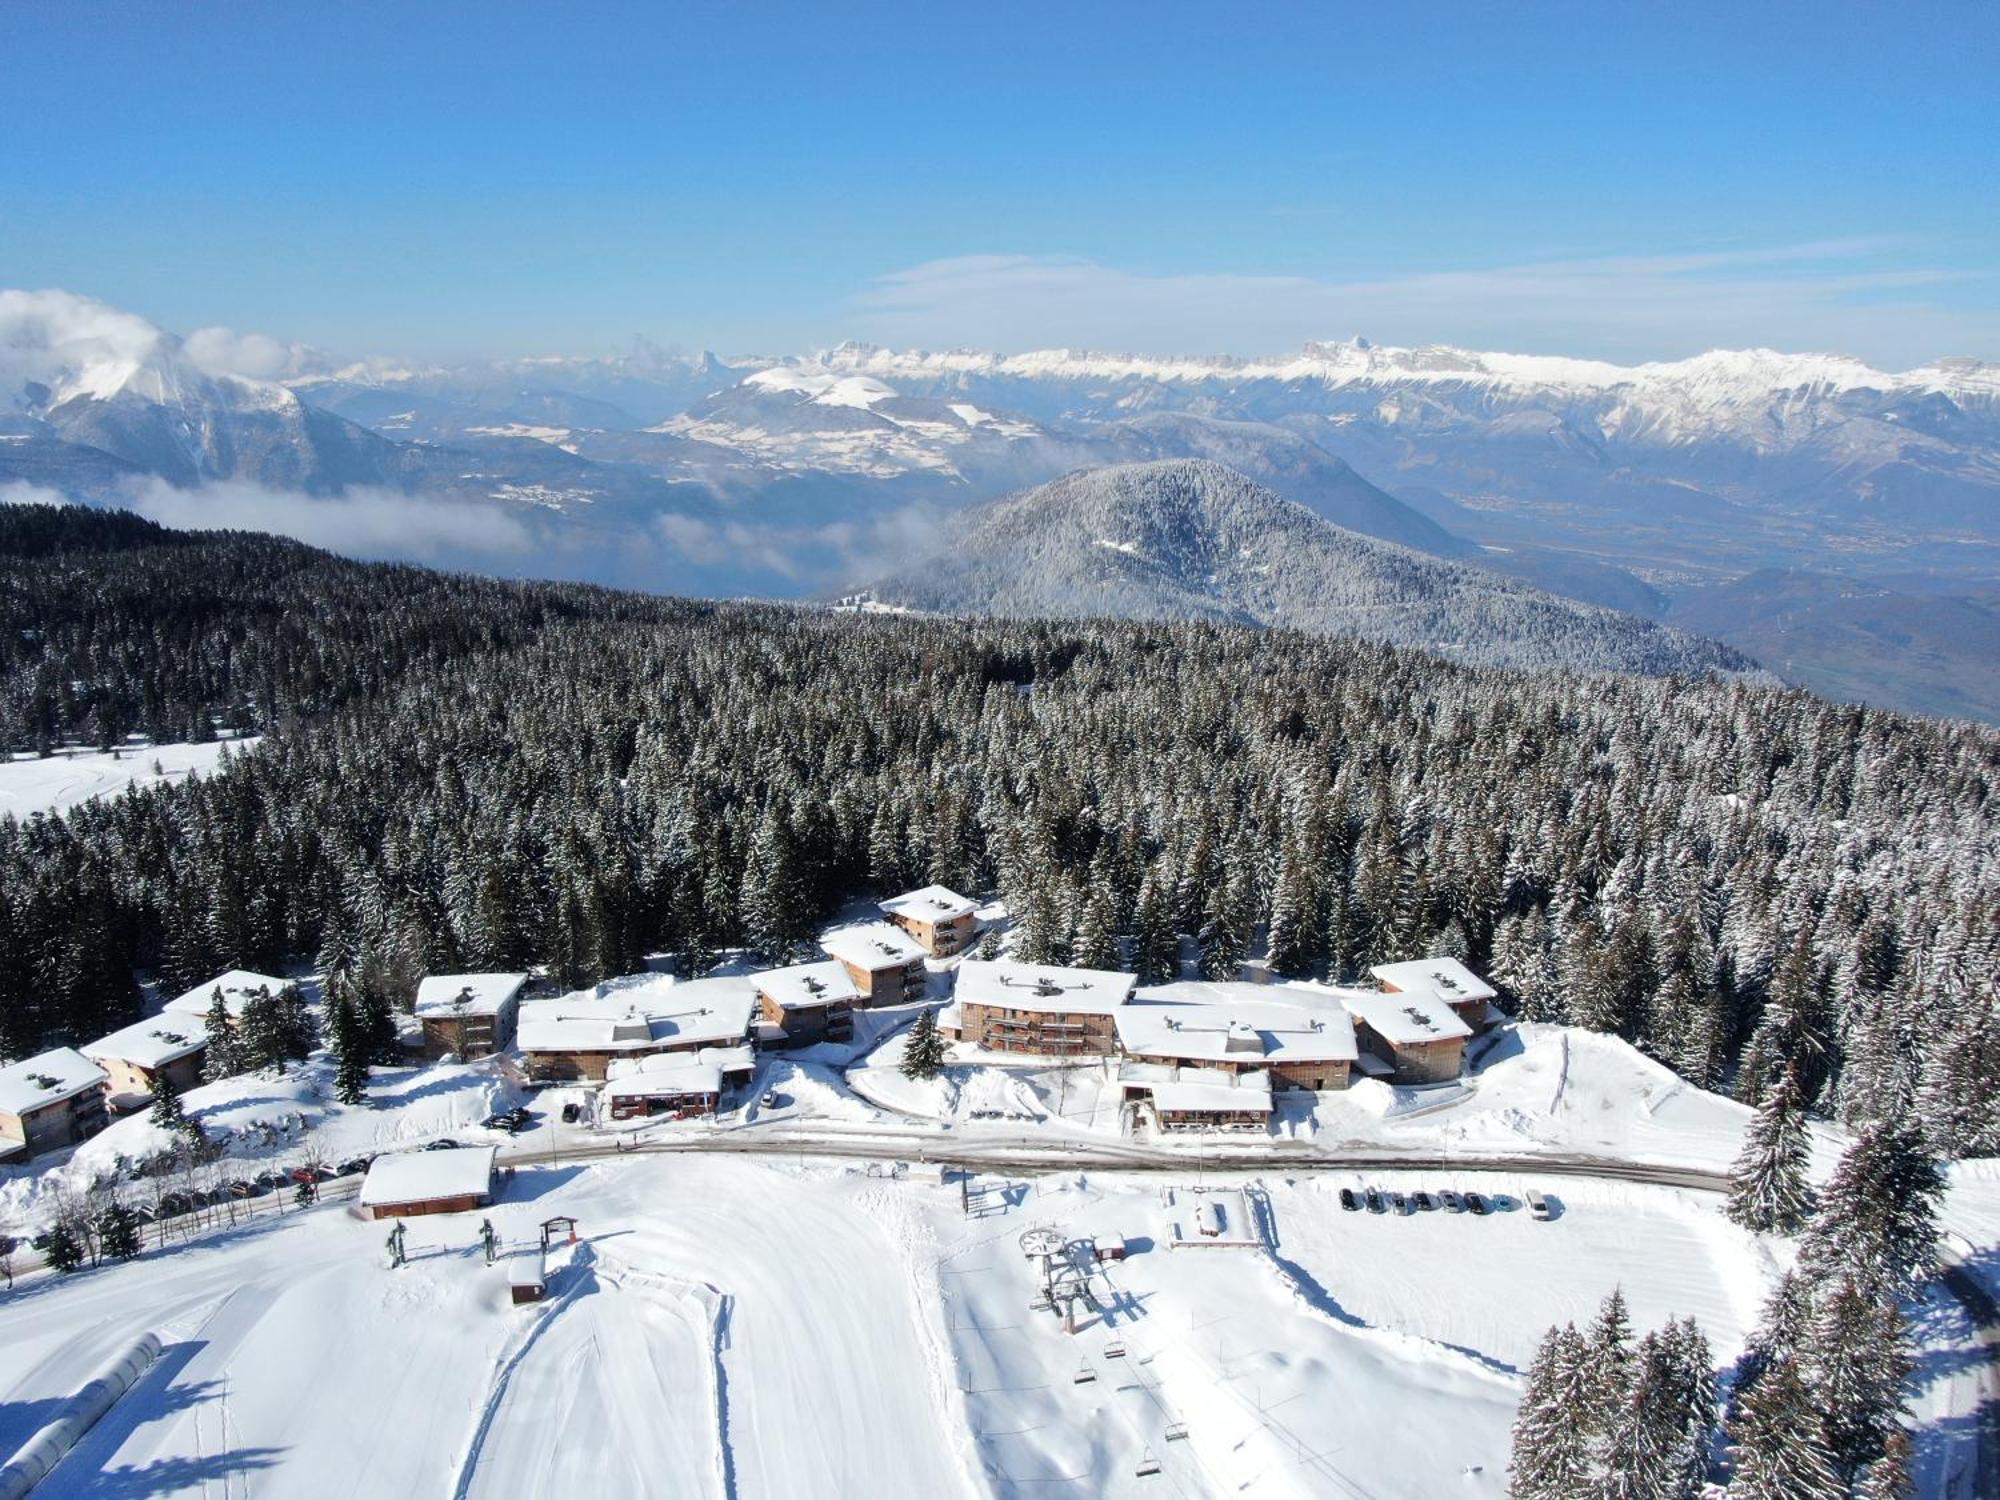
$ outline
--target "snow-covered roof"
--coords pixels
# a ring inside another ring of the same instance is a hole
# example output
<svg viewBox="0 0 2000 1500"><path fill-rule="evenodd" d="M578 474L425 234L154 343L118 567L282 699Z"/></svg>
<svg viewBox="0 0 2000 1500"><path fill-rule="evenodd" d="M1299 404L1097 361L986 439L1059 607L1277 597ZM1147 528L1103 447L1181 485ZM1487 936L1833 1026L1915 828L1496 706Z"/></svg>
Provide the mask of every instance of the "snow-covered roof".
<svg viewBox="0 0 2000 1500"><path fill-rule="evenodd" d="M879 921L853 924L829 930L820 939L820 946L835 958L867 972L906 965L925 958L925 950L903 931L888 923Z"/></svg>
<svg viewBox="0 0 2000 1500"><path fill-rule="evenodd" d="M229 971L190 990L167 1003L163 1010L205 1017L211 1007L215 990L221 989L227 1012L232 1019L240 1018L245 1004L261 989L275 996L292 981L281 978L238 969Z"/></svg>
<svg viewBox="0 0 2000 1500"><path fill-rule="evenodd" d="M725 1077L755 1071L754 1050L747 1044L733 1047L703 1047L693 1052L655 1053L609 1060L606 1077L610 1082L665 1075L700 1064L714 1067Z"/></svg>
<svg viewBox="0 0 2000 1500"><path fill-rule="evenodd" d="M107 1077L106 1072L73 1048L56 1048L0 1068L0 1111L18 1116L102 1086Z"/></svg>
<svg viewBox="0 0 2000 1500"><path fill-rule="evenodd" d="M1075 1014L1111 1014L1128 1001L1136 984L1136 976L1126 973L1020 963L1012 959L963 961L956 970L955 999L959 1005L974 1004L1020 1010Z"/></svg>
<svg viewBox="0 0 2000 1500"><path fill-rule="evenodd" d="M1471 1029L1444 1002L1423 989L1395 994L1342 988L1333 991L1357 1022L1362 1023L1395 1047L1471 1036Z"/></svg>
<svg viewBox="0 0 2000 1500"><path fill-rule="evenodd" d="M1358 1053L1352 1022L1341 1006L1329 1004L1288 1004L1274 997L1283 987L1246 985L1230 987L1259 992L1257 1000L1232 996L1213 1004L1168 1003L1150 993L1119 1009L1115 1021L1122 1049L1131 1055L1213 1062L1261 1058L1269 1062L1353 1061Z"/></svg>
<svg viewBox="0 0 2000 1500"><path fill-rule="evenodd" d="M836 960L827 960L760 972L752 976L752 983L757 992L768 997L783 1010L809 1009L859 1001L860 993L845 967Z"/></svg>
<svg viewBox="0 0 2000 1500"><path fill-rule="evenodd" d="M377 1157L368 1169L358 1200L364 1206L392 1205L487 1194L490 1190L496 1147L479 1146L405 1152Z"/></svg>
<svg viewBox="0 0 2000 1500"><path fill-rule="evenodd" d="M601 1090L606 1098L699 1094L719 1095L722 1090L722 1069L705 1051L697 1054L669 1054L642 1060L666 1065L630 1069L607 1081Z"/></svg>
<svg viewBox="0 0 2000 1500"><path fill-rule="evenodd" d="M90 1058L97 1061L114 1060L149 1069L157 1068L205 1049L206 1029L182 1012L146 1019L112 1033L80 1049Z"/></svg>
<svg viewBox="0 0 2000 1500"><path fill-rule="evenodd" d="M517 1022L517 1045L524 1052L642 1051L663 1046L686 1048L740 1043L748 1034L755 999L749 981L739 975L679 982L661 974L623 977L557 998L522 1001Z"/></svg>
<svg viewBox="0 0 2000 1500"><path fill-rule="evenodd" d="M1442 956L1373 966L1369 972L1382 985L1404 993L1426 990L1448 1003L1456 1004L1497 998L1497 992L1456 958Z"/></svg>
<svg viewBox="0 0 2000 1500"><path fill-rule="evenodd" d="M884 900L879 904L882 911L891 915L929 923L945 922L973 914L979 904L941 885L933 884Z"/></svg>
<svg viewBox="0 0 2000 1500"><path fill-rule="evenodd" d="M1272 1100L1268 1074L1261 1071L1247 1072L1239 1076L1213 1069L1182 1068L1175 1079L1155 1081L1150 1085L1155 1106L1162 1111L1200 1113L1271 1112Z"/></svg>
<svg viewBox="0 0 2000 1500"><path fill-rule="evenodd" d="M420 981L415 995L414 1012L417 1016L492 1016L520 992L528 976L522 973L433 974ZM461 1006L458 1002L462 995L470 998Z"/></svg>
<svg viewBox="0 0 2000 1500"><path fill-rule="evenodd" d="M531 1288L545 1286L544 1253L538 1248L517 1252L508 1258L507 1264L509 1283L511 1287Z"/></svg>

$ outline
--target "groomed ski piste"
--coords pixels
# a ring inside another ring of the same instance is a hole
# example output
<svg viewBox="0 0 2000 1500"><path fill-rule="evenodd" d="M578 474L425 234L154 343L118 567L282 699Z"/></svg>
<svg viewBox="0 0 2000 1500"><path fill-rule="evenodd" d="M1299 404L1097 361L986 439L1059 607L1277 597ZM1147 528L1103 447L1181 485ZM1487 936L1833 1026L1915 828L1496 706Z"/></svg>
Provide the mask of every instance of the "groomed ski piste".
<svg viewBox="0 0 2000 1500"><path fill-rule="evenodd" d="M0 1299L0 1461L28 1438L112 1353L150 1330L165 1351L34 1495L535 1496L598 1489L681 1496L1501 1496L1522 1372L1551 1323L1588 1320L1615 1285L1640 1330L1695 1316L1726 1374L1792 1246L1743 1234L1723 1217L1713 1184L1735 1156L1747 1110L1686 1085L1621 1042L1557 1027L1508 1026L1483 1044L1460 1085L1408 1091L1372 1082L1292 1105L1268 1134L1134 1139L1122 1133L1099 1067L999 1062L961 1049L944 1076L921 1084L900 1075L901 1015L873 1013L856 1045L769 1056L718 1119L599 1129L559 1117L586 1089L522 1090L496 1061L376 1071L365 1107L334 1103L324 1057L277 1079L246 1076L189 1091L188 1112L230 1140L232 1171L293 1163L309 1142L330 1161L444 1138L497 1146L513 1173L492 1208L406 1219L407 1265L390 1267L385 1223L360 1217L350 1177L302 1212L278 1192L247 1201L245 1222L147 1235L142 1258L64 1278L37 1272ZM1941 1288L1912 1313L1922 1359L1912 1388L1922 1495L1967 1500L1979 1495L1979 1423L1996 1398L1990 1329ZM142 1113L0 1185L0 1227L31 1228L56 1183L77 1184L165 1140ZM1991 1283L2000 1233L2000 1162L1954 1166L1946 1246ZM538 1249L544 1219L574 1217L548 1250L546 1300L514 1305L507 1260L487 1265L478 1229L490 1217L507 1251ZM1339 1190L1478 1190L1497 1205L1491 1214L1348 1210ZM1048 1302L1048 1270L1023 1242L1057 1243L1088 1296ZM482 1119L525 1098L534 1123L516 1138L485 1131ZM1204 1243L1197 1205L1210 1194L1229 1208ZM1552 1200L1548 1222L1523 1207L1530 1187ZM1829 1131L1816 1151L1823 1174L1841 1145Z"/></svg>

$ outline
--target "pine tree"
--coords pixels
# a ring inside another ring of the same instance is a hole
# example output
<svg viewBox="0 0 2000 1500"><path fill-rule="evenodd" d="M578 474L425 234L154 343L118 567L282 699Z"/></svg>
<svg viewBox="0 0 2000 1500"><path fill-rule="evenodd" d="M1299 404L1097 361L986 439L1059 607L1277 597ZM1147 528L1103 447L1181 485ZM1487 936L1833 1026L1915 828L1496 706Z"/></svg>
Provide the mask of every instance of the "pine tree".
<svg viewBox="0 0 2000 1500"><path fill-rule="evenodd" d="M1822 1296L1816 1317L1807 1336L1803 1367L1824 1420L1829 1448L1838 1471L1851 1477L1883 1454L1885 1442L1905 1414L1901 1391L1912 1365L1904 1347L1901 1313L1893 1299L1873 1303L1852 1281L1841 1281Z"/></svg>
<svg viewBox="0 0 2000 1500"><path fill-rule="evenodd" d="M1732 1172L1727 1212L1732 1221L1753 1232L1791 1234L1801 1228L1812 1210L1813 1198L1808 1176L1811 1139L1794 1072L1788 1069L1757 1109Z"/></svg>
<svg viewBox="0 0 2000 1500"><path fill-rule="evenodd" d="M1867 1466L1854 1489L1854 1500L1913 1500L1916 1492L1912 1470L1912 1447L1909 1433L1899 1426L1893 1429L1885 1439L1882 1456Z"/></svg>
<svg viewBox="0 0 2000 1500"><path fill-rule="evenodd" d="M1135 968L1140 986L1152 986L1178 980L1180 938L1174 921L1173 906L1165 883L1149 870L1142 887L1137 916Z"/></svg>
<svg viewBox="0 0 2000 1500"><path fill-rule="evenodd" d="M101 1252L108 1258L126 1260L134 1259L141 1251L140 1221L136 1213L123 1203L113 1200L97 1216L95 1227Z"/></svg>
<svg viewBox="0 0 2000 1500"><path fill-rule="evenodd" d="M1600 1311L1587 1334L1592 1382L1590 1405L1581 1417L1594 1441L1600 1462L1623 1409L1630 1398L1636 1373L1628 1308L1621 1289L1616 1287L1602 1302Z"/></svg>
<svg viewBox="0 0 2000 1500"><path fill-rule="evenodd" d="M151 1085L152 1106L150 1112L150 1122L159 1128L177 1131L184 1130L188 1124L179 1087L163 1068L154 1074Z"/></svg>
<svg viewBox="0 0 2000 1500"><path fill-rule="evenodd" d="M1071 946L1070 963L1075 967L1115 972L1122 967L1112 923L1110 893L1102 887L1094 887L1085 900Z"/></svg>
<svg viewBox="0 0 2000 1500"><path fill-rule="evenodd" d="M1781 1356L1769 1365L1730 1426L1732 1474L1727 1491L1732 1500L1845 1500L1846 1490L1835 1471L1814 1399L1793 1359Z"/></svg>
<svg viewBox="0 0 2000 1500"><path fill-rule="evenodd" d="M1996 1103L1995 1079L2000 1079L2000 1010L1990 993L1963 997L1951 1025L1931 1058L1927 1059L1917 1097L1917 1108L1928 1136L1937 1152L1948 1159L2000 1155L2000 1103Z"/></svg>
<svg viewBox="0 0 2000 1500"><path fill-rule="evenodd" d="M240 1045L220 986L213 991L210 1005L205 1018L206 1049L202 1074L207 1081L216 1081L232 1077L243 1071Z"/></svg>
<svg viewBox="0 0 2000 1500"><path fill-rule="evenodd" d="M934 1011L926 1008L920 1012L905 1041L901 1071L905 1076L914 1080L927 1080L937 1077L945 1065L948 1053L947 1042L938 1027Z"/></svg>
<svg viewBox="0 0 2000 1500"><path fill-rule="evenodd" d="M34 1237L30 1243L44 1258L49 1267L59 1273L66 1275L74 1272L82 1266L85 1256L84 1248L68 1225L59 1221L41 1234Z"/></svg>
<svg viewBox="0 0 2000 1500"><path fill-rule="evenodd" d="M1548 1330L1528 1371L1526 1391L1513 1428L1509 1475L1513 1500L1573 1500L1589 1492L1591 1455L1588 1434L1578 1417L1590 1404L1593 1390L1588 1341L1571 1326Z"/></svg>
<svg viewBox="0 0 2000 1500"><path fill-rule="evenodd" d="M1823 1281L1850 1276L1871 1296L1908 1287L1934 1264L1938 1237L1937 1214L1945 1183L1915 1124L1906 1118L1882 1121L1863 1129L1840 1160L1823 1195L1821 1207L1801 1248L1800 1267Z"/></svg>
<svg viewBox="0 0 2000 1500"><path fill-rule="evenodd" d="M334 1094L341 1103L352 1106L365 1103L369 1078L370 1049L363 1024L355 1012L355 1001L342 985L328 996L330 1044L334 1059Z"/></svg>
<svg viewBox="0 0 2000 1500"><path fill-rule="evenodd" d="M1672 1493L1675 1462L1683 1436L1675 1403L1670 1362L1658 1336L1649 1332L1640 1342L1635 1361L1636 1373L1628 1396L1608 1427L1602 1450L1603 1481L1598 1492L1603 1500L1658 1500Z"/></svg>

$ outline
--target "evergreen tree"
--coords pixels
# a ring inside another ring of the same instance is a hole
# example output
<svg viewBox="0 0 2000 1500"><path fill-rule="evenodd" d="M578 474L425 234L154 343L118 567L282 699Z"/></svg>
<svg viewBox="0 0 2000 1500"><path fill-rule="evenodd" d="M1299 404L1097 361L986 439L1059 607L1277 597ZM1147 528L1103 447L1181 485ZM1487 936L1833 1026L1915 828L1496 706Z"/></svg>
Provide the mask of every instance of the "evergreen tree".
<svg viewBox="0 0 2000 1500"><path fill-rule="evenodd" d="M140 1221L133 1209L115 1200L105 1206L96 1219L95 1230L101 1251L107 1257L120 1260L134 1259L141 1251Z"/></svg>
<svg viewBox="0 0 2000 1500"><path fill-rule="evenodd" d="M154 1074L151 1085L152 1104L149 1117L152 1124L160 1128L177 1131L185 1130L188 1124L180 1089L163 1068Z"/></svg>
<svg viewBox="0 0 2000 1500"><path fill-rule="evenodd" d="M336 1099L349 1106L365 1103L369 1078L370 1049L364 1024L356 1014L355 1001L344 985L329 993L327 1004L331 1049L334 1060L334 1088Z"/></svg>
<svg viewBox="0 0 2000 1500"><path fill-rule="evenodd" d="M82 1266L85 1256L84 1248L68 1225L59 1221L41 1234L32 1238L30 1243L43 1257L50 1268L63 1275L71 1274Z"/></svg>
<svg viewBox="0 0 2000 1500"><path fill-rule="evenodd" d="M905 1041L901 1070L904 1076L916 1080L928 1080L937 1077L945 1066L948 1049L946 1040L938 1028L934 1011L926 1008L920 1012Z"/></svg>
<svg viewBox="0 0 2000 1500"><path fill-rule="evenodd" d="M1827 1447L1820 1415L1795 1361L1787 1356L1772 1361L1730 1426L1732 1472L1727 1491L1732 1500L1846 1500L1846 1488L1837 1476Z"/></svg>
<svg viewBox="0 0 2000 1500"><path fill-rule="evenodd" d="M1905 1429L1897 1427L1887 1435L1881 1457L1869 1464L1854 1488L1854 1500L1913 1500L1916 1492L1912 1470L1911 1438Z"/></svg>
<svg viewBox="0 0 2000 1500"><path fill-rule="evenodd" d="M1662 1500L1673 1493L1676 1462L1683 1437L1675 1402L1670 1361L1657 1335L1649 1333L1639 1342L1630 1392L1608 1427L1602 1453L1603 1480L1598 1492L1605 1500Z"/></svg>
<svg viewBox="0 0 2000 1500"><path fill-rule="evenodd" d="M1933 1148L1946 1159L2000 1155L2000 1104L1996 1104L1995 1080L2000 1080L2000 1008L1990 993L1962 998L1950 1026L1933 1055L1926 1062L1917 1096L1917 1108Z"/></svg>
<svg viewBox="0 0 2000 1500"><path fill-rule="evenodd" d="M205 1017L206 1050L204 1055L203 1076L207 1081L216 1081L234 1076L243 1070L239 1042L220 986L213 991L210 1005Z"/></svg>
<svg viewBox="0 0 2000 1500"><path fill-rule="evenodd" d="M1811 1139L1794 1072L1788 1069L1757 1109L1732 1172L1727 1212L1732 1221L1754 1232L1792 1234L1802 1226L1812 1210L1813 1198L1808 1176Z"/></svg>
<svg viewBox="0 0 2000 1500"><path fill-rule="evenodd" d="M989 927L984 932L977 947L976 955L980 960L989 962L999 959L1002 951L1000 935L998 927Z"/></svg>
<svg viewBox="0 0 2000 1500"><path fill-rule="evenodd" d="M1174 920L1173 906L1165 883L1149 871L1142 886L1137 917L1135 968L1140 986L1151 986L1178 980L1180 939Z"/></svg>
<svg viewBox="0 0 2000 1500"><path fill-rule="evenodd" d="M1112 922L1110 893L1098 886L1085 899L1071 947L1070 962L1074 967L1111 971L1120 970L1121 962Z"/></svg>
<svg viewBox="0 0 2000 1500"><path fill-rule="evenodd" d="M1900 1391L1913 1366L1905 1350L1900 1310L1892 1299L1873 1303L1853 1282L1843 1280L1823 1295L1806 1343L1803 1367L1825 1422L1828 1445L1837 1470L1850 1478L1882 1455L1886 1443L1905 1413Z"/></svg>
<svg viewBox="0 0 2000 1500"><path fill-rule="evenodd" d="M1938 1234L1937 1214L1944 1187L1942 1176L1918 1129L1907 1117L1875 1123L1862 1131L1841 1158L1824 1193L1820 1210L1801 1248L1800 1266L1823 1282L1850 1276L1870 1297L1908 1287L1934 1264Z"/></svg>
<svg viewBox="0 0 2000 1500"><path fill-rule="evenodd" d="M1527 1375L1526 1390L1513 1428L1509 1491L1515 1500L1572 1500L1589 1492L1591 1471L1590 1436L1579 1416L1592 1405L1593 1387L1589 1342L1570 1325L1546 1333Z"/></svg>

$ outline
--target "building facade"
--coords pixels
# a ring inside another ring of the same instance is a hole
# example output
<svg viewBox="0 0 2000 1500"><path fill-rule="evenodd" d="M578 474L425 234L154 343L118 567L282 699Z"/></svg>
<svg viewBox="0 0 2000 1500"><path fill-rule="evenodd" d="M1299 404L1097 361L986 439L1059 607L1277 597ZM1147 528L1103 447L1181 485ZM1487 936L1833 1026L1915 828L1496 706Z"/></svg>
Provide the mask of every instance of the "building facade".
<svg viewBox="0 0 2000 1500"><path fill-rule="evenodd" d="M933 958L957 957L969 948L977 930L976 903L940 885L931 885L883 901L879 906L887 920L906 933Z"/></svg>
<svg viewBox="0 0 2000 1500"><path fill-rule="evenodd" d="M893 1005L924 999L929 983L924 950L901 929L885 922L872 922L834 929L822 936L821 947L845 969L859 997L855 1003L865 1008Z"/></svg>
<svg viewBox="0 0 2000 1500"><path fill-rule="evenodd" d="M1022 964L1012 960L966 960L957 969L954 1003L938 1019L946 1035L991 1051L1061 1057L1112 1055L1118 1048L1117 1011L1129 1000L1137 980L1132 974Z"/></svg>
<svg viewBox="0 0 2000 1500"><path fill-rule="evenodd" d="M77 1144L102 1130L108 1122L105 1092L106 1072L74 1049L59 1047L0 1069L0 1139L14 1149L7 1153L28 1156Z"/></svg>

